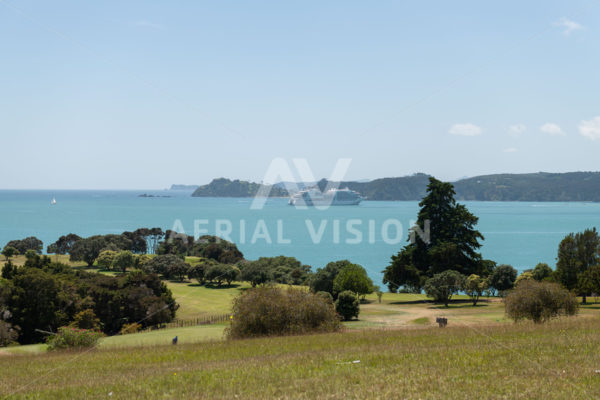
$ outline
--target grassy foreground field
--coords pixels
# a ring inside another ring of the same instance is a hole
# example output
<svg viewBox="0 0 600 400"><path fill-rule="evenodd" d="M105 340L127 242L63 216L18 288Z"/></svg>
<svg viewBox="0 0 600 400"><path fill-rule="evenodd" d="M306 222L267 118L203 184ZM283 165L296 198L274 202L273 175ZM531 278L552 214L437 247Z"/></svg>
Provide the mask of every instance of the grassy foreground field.
<svg viewBox="0 0 600 400"><path fill-rule="evenodd" d="M373 329L335 334L272 338L144 348L114 349L99 349L81 353L51 353L35 356L25 355L0 357L0 397L36 399L108 398L119 399L144 398L348 398L437 398L441 399L492 398L587 399L600 397L600 342L598 338L600 318L573 318L538 326L529 323L415 329Z"/></svg>

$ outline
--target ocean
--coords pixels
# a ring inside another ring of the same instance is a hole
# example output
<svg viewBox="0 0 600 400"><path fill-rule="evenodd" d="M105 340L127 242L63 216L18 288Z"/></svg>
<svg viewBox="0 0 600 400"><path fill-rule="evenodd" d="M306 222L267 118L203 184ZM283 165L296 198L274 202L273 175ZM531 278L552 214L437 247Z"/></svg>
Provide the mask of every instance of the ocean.
<svg viewBox="0 0 600 400"><path fill-rule="evenodd" d="M97 234L118 233L143 227L158 227L183 231L188 234L218 233L235 242L248 260L264 256L290 255L315 269L335 260L346 259L364 266L376 284L381 284L382 271L388 264L391 256L400 250L408 238L408 230L418 213L418 202L365 201L358 206L341 206L320 210L315 208L297 209L287 204L287 199L269 199L261 209L251 209L252 199L242 198L192 198L190 192L168 191L130 191L0 190L0 246L13 239L35 236L44 241L44 247L53 242L61 235L75 233L83 237ZM474 202L463 202L479 219L478 228L485 237L481 251L485 258L512 265L520 271L533 267L539 262L546 262L554 268L559 241L567 234L600 225L600 203ZM170 197L137 197L143 193ZM50 204L52 198L56 198L57 204Z"/></svg>

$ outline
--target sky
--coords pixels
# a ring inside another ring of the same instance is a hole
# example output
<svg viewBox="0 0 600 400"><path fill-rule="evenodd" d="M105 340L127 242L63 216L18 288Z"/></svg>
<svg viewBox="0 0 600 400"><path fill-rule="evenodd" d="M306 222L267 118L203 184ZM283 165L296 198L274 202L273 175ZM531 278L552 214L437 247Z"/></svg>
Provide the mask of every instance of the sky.
<svg viewBox="0 0 600 400"><path fill-rule="evenodd" d="M274 158L288 161L295 176L292 159L303 158L316 178L330 177L338 159L352 159L344 179L370 179L424 172L445 180L492 173L600 171L600 80L597 73L600 62L600 2L596 1L410 1L104 1L100 2L0 0L0 189L162 189L174 183L205 184L218 177L262 181Z"/></svg>

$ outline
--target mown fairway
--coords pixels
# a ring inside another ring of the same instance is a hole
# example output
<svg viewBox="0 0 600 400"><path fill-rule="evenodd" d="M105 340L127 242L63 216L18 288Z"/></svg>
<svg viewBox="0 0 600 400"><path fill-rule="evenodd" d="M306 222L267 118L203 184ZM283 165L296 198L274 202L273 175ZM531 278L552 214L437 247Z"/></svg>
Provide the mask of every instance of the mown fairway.
<svg viewBox="0 0 600 400"><path fill-rule="evenodd" d="M0 395L4 398L102 398L128 399L135 398L366 398L438 398L442 399L489 398L589 399L600 397L600 343L598 336L600 321L596 318L573 318L540 326L529 324L499 324L492 326L384 330L374 329L336 334L273 338L146 348L116 349L99 349L81 353L50 353L34 356L0 356Z"/></svg>

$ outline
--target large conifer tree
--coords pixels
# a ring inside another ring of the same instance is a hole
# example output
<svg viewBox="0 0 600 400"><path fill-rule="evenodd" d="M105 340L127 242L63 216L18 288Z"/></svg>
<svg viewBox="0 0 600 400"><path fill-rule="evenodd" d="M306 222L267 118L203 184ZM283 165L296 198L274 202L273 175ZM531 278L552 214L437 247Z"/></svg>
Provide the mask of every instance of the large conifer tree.
<svg viewBox="0 0 600 400"><path fill-rule="evenodd" d="M401 285L411 290L420 291L426 280L435 274L448 270L455 270L465 275L475 274L486 276L490 271L485 267L492 264L483 262L478 250L481 246L478 240L483 240L481 233L474 228L479 219L469 212L465 206L456 203L453 185L431 177L427 189L427 194L419 204L420 210L418 215L417 224L421 232L426 233L426 227L429 226L429 238L414 234L414 239L397 254L393 256L390 264L384 271L384 282L392 291L396 291Z"/></svg>

